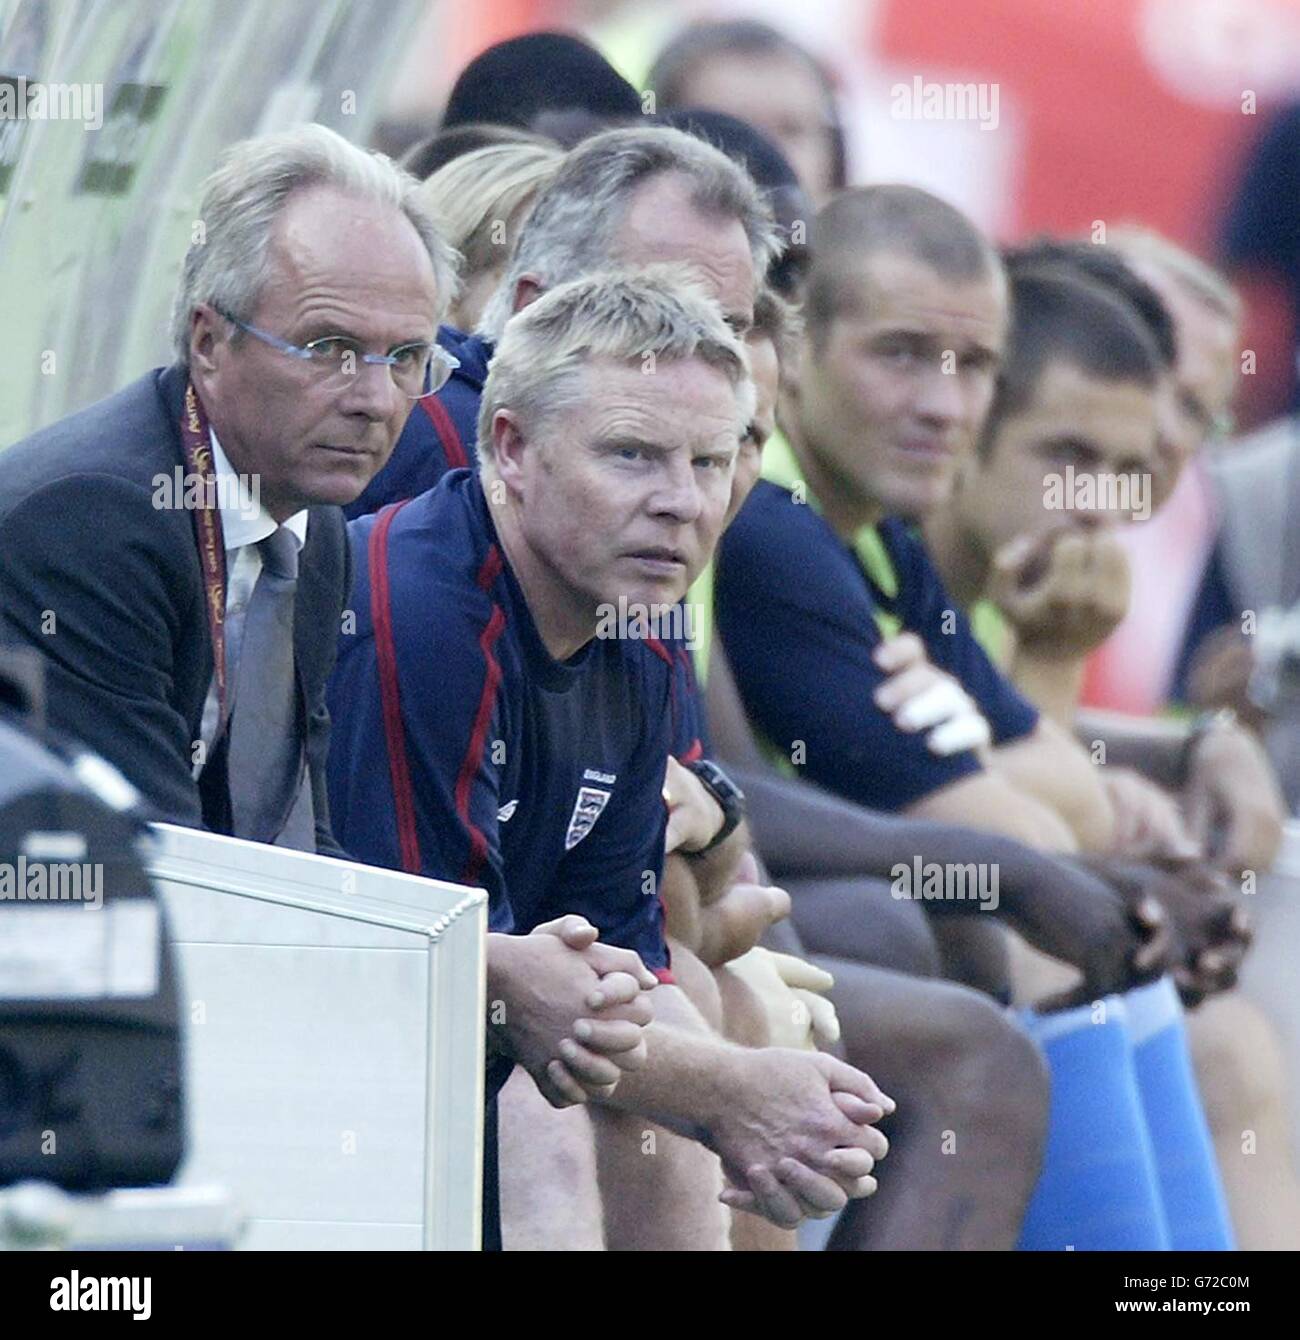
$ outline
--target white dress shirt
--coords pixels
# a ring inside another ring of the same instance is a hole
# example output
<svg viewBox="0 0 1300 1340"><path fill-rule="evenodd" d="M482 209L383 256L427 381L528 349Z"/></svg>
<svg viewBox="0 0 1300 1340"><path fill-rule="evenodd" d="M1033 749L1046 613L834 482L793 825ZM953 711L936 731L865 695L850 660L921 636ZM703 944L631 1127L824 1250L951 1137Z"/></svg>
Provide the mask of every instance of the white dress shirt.
<svg viewBox="0 0 1300 1340"><path fill-rule="evenodd" d="M218 501L226 560L225 628L228 699L233 702L244 616L262 565L261 554L256 545L276 531L277 525L248 490L229 462L214 431L210 428ZM215 671L204 706L201 729L205 760L215 741L219 717L219 699ZM288 518L283 524L296 540L299 553L305 543L309 514L305 509ZM204 762L195 762L192 775L197 779L202 771Z"/></svg>

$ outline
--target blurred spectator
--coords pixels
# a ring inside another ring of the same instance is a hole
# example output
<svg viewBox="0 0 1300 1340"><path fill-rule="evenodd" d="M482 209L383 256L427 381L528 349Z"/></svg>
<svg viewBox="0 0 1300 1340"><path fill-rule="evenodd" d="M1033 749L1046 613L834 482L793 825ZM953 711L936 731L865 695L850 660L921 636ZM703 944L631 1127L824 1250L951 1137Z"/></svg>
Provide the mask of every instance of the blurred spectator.
<svg viewBox="0 0 1300 1340"><path fill-rule="evenodd" d="M544 115L580 112L591 118L586 133L634 121L643 114L641 96L594 47L578 36L556 32L536 32L503 41L483 52L464 68L452 89L441 125L445 130L473 123L495 123L535 131Z"/></svg>
<svg viewBox="0 0 1300 1340"><path fill-rule="evenodd" d="M1185 700L1206 709L1229 708L1262 732L1291 814L1300 812L1300 549L1296 520L1300 507L1300 417L1294 415L1262 428L1213 459L1211 474L1219 515L1219 528L1192 608L1179 669L1178 683Z"/></svg>
<svg viewBox="0 0 1300 1340"><path fill-rule="evenodd" d="M1176 359L1162 402L1157 454L1152 479L1152 517L1123 531L1119 540L1129 558L1133 581L1128 613L1105 645L1090 659L1082 699L1085 705L1145 715L1161 711L1169 701L1184 628L1211 541L1214 512L1201 453L1226 435L1237 372L1237 332L1241 306L1231 287L1208 264L1150 230L1127 227L1112 230L1109 244L1158 296L1175 323Z"/></svg>
<svg viewBox="0 0 1300 1340"><path fill-rule="evenodd" d="M502 279L518 233L538 192L550 182L564 155L558 147L527 143L493 145L464 154L440 168L420 188L417 196L437 221L446 241L461 254L460 291L447 319L457 328L468 331L476 328L486 303Z"/></svg>
<svg viewBox="0 0 1300 1340"><path fill-rule="evenodd" d="M647 88L656 98L655 110L664 113L683 108L710 108L730 114L762 130L783 153L817 207L847 182L845 141L830 76L820 62L802 46L761 21L742 19L692 24L670 41L658 55L647 77Z"/></svg>
<svg viewBox="0 0 1300 1340"><path fill-rule="evenodd" d="M1295 203L1300 194L1300 103L1286 107L1273 119L1248 154L1240 185L1229 207L1223 238L1223 259L1236 285L1244 292L1248 312L1247 344L1258 353L1254 374L1247 388L1248 422L1258 423L1287 408L1300 409L1300 381L1297 377L1296 348L1300 333L1300 218Z"/></svg>
<svg viewBox="0 0 1300 1340"><path fill-rule="evenodd" d="M553 142L549 137L510 126L487 123L473 123L439 131L412 146L402 159L402 166L422 181L448 163L463 155L494 145L519 144L546 146Z"/></svg>

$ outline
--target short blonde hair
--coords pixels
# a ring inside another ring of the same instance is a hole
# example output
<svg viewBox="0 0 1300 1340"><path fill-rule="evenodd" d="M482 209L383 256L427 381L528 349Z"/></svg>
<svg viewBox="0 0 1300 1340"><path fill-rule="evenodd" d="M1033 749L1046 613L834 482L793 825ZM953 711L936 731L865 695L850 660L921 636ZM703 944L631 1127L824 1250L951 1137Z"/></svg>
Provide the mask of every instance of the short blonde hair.
<svg viewBox="0 0 1300 1340"><path fill-rule="evenodd" d="M699 288L681 267L664 265L637 271L600 273L556 286L513 317L507 324L493 358L483 392L478 423L479 452L486 475L493 475L491 426L498 410L510 409L531 425L590 396L591 389L580 386L582 368L596 358L643 365L650 356L658 363L699 359L724 373L737 395L737 437L754 412L755 393L744 346L726 323L716 303Z"/></svg>
<svg viewBox="0 0 1300 1340"><path fill-rule="evenodd" d="M1165 273L1200 303L1236 326L1241 321L1242 307L1240 296L1224 276L1203 260L1154 230L1139 225L1127 224L1111 230L1109 242L1128 260L1149 265Z"/></svg>
<svg viewBox="0 0 1300 1340"><path fill-rule="evenodd" d="M463 256L462 279L492 268L499 262L508 259L506 226L522 205L528 204L552 179L565 154L558 146L520 142L486 146L455 158L434 172L415 192L416 198L440 225L445 239Z"/></svg>

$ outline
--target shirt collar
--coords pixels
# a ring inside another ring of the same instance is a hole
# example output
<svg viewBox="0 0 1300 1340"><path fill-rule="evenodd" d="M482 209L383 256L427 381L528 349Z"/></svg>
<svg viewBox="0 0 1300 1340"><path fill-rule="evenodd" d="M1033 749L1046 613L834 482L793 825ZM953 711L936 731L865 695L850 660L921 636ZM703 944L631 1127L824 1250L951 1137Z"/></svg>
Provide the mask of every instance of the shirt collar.
<svg viewBox="0 0 1300 1340"><path fill-rule="evenodd" d="M217 486L217 494L225 550L231 551L258 543L271 535L277 529L277 523L252 496L232 467L220 444L214 429L209 427ZM294 536L300 552L305 542L309 513L305 508L287 519L282 525Z"/></svg>
<svg viewBox="0 0 1300 1340"><path fill-rule="evenodd" d="M822 508L807 482L789 441L778 427L764 445L761 470L763 478L790 492L802 486L801 499L820 515ZM887 598L896 600L899 590L898 577L877 524L866 524L856 532L848 546L854 552L867 575Z"/></svg>

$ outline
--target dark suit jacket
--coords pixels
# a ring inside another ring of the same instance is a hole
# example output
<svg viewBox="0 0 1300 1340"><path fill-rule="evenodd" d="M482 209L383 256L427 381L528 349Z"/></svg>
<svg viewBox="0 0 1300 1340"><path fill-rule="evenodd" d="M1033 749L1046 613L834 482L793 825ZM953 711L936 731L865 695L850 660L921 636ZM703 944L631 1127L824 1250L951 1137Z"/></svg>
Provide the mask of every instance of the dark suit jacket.
<svg viewBox="0 0 1300 1340"><path fill-rule="evenodd" d="M192 778L193 752L215 666L192 512L153 505L159 479L183 464L179 424L186 380L183 368L154 370L115 395L0 452L0 613L11 639L37 648L47 660L47 719L107 758L142 792L157 819L229 833L230 803L223 748L214 751L198 785ZM320 852L342 855L329 828L326 781L329 723L323 692L334 661L341 618L351 588L351 561L341 509L312 507L295 600L295 661L308 718L307 747Z"/></svg>

